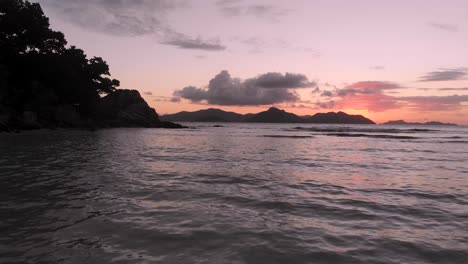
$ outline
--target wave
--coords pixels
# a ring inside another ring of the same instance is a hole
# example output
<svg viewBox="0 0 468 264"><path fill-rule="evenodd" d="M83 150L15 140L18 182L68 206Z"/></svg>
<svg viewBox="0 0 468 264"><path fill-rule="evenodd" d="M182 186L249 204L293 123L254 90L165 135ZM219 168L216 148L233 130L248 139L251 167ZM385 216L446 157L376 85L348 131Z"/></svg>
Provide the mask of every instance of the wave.
<svg viewBox="0 0 468 264"><path fill-rule="evenodd" d="M308 131L313 132L352 132L375 133L414 133L433 132L437 132L441 130L425 129L411 129L379 128L374 128L376 129L368 128L345 127L329 127L325 128L313 127L295 127L294 130Z"/></svg>
<svg viewBox="0 0 468 264"><path fill-rule="evenodd" d="M309 136L295 135L263 135L262 137L279 138L292 138L299 139L310 138L314 138L313 136Z"/></svg>
<svg viewBox="0 0 468 264"><path fill-rule="evenodd" d="M330 133L326 134L323 134L328 136L347 137L361 137L378 138L397 139L419 139L418 137L408 136L402 136L388 135L376 134L378 135L369 134L365 134L347 133Z"/></svg>

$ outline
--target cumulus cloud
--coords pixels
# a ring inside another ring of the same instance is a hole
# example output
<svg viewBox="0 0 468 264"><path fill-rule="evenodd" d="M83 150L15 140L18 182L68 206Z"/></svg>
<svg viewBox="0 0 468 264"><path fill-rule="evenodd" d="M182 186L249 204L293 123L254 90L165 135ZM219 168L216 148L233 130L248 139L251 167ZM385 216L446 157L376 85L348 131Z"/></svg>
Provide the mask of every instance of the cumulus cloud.
<svg viewBox="0 0 468 264"><path fill-rule="evenodd" d="M167 20L168 13L186 6L185 1L181 0L76 0L37 0L44 6L52 11L62 19L87 30L113 35L130 37L134 36L153 35L160 43L173 46L184 49L192 49L212 51L224 50L226 48L217 41L210 41L204 40L200 37L194 38L181 33L174 29Z"/></svg>
<svg viewBox="0 0 468 264"><path fill-rule="evenodd" d="M295 89L315 86L315 83L309 82L305 75L289 73L284 74L278 73L266 73L253 78L248 79L244 81L238 78L232 78L227 71L223 71L211 79L207 88L198 88L193 86L189 86L174 92L175 97L189 100L193 102L198 102L205 101L210 104L223 105L269 105L278 103L293 102L301 101L298 95L294 90Z"/></svg>
<svg viewBox="0 0 468 264"><path fill-rule="evenodd" d="M453 32L457 32L458 31L458 27L456 25L433 22L430 22L429 25L430 26L437 29L445 31Z"/></svg>
<svg viewBox="0 0 468 264"><path fill-rule="evenodd" d="M422 82L444 81L448 81L459 80L464 79L468 74L468 69L466 68L455 68L451 69L442 69L438 71L434 71L430 72L423 76L419 78L419 81Z"/></svg>

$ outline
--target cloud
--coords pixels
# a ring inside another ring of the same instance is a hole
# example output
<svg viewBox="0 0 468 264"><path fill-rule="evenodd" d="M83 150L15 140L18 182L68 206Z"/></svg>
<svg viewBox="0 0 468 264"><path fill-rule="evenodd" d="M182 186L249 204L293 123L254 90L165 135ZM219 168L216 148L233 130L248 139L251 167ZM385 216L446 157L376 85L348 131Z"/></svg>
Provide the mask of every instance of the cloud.
<svg viewBox="0 0 468 264"><path fill-rule="evenodd" d="M273 5L263 4L244 4L243 1L229 0L222 0L215 3L221 13L226 16L234 17L241 16L248 16L265 19L272 21L277 22L279 18L289 13L290 10L279 8Z"/></svg>
<svg viewBox="0 0 468 264"><path fill-rule="evenodd" d="M376 65L369 67L370 69L375 70L384 70L385 68L385 66L379 65Z"/></svg>
<svg viewBox="0 0 468 264"><path fill-rule="evenodd" d="M321 102L317 102L316 105L317 107L325 109L330 109L334 107L335 107L335 101L331 100L332 101Z"/></svg>
<svg viewBox="0 0 468 264"><path fill-rule="evenodd" d="M455 95L450 96L422 96L402 97L398 99L405 101L408 105L408 107L413 108L417 110L430 111L436 111L457 110L463 107L462 103L468 102L468 95L461 95L463 96Z"/></svg>
<svg viewBox="0 0 468 264"><path fill-rule="evenodd" d="M152 92L146 91L148 92L143 92L143 95L151 96L154 94Z"/></svg>
<svg viewBox="0 0 468 264"><path fill-rule="evenodd" d="M158 102L180 102L180 98L171 97L163 96L153 96L153 101Z"/></svg>
<svg viewBox="0 0 468 264"><path fill-rule="evenodd" d="M161 43L183 49L192 49L214 51L224 50L226 48L218 41L210 41L204 40L200 37L194 38L179 32L171 26L167 19L169 13L186 6L185 1L181 0L72 0L36 0L56 14L62 19L87 30L116 36L131 37L149 35L153 36Z"/></svg>
<svg viewBox="0 0 468 264"><path fill-rule="evenodd" d="M399 108L402 106L394 97L384 94L384 92L390 90L401 89L401 86L393 82L371 81L363 81L347 85L341 89L335 89L335 91L325 91L320 95L323 97L335 97L335 100L330 100L323 102L317 102L317 106L323 108L352 109L365 110L377 112L386 111L386 110Z"/></svg>
<svg viewBox="0 0 468 264"><path fill-rule="evenodd" d="M436 90L443 91L468 91L468 87L463 87L465 88L439 88Z"/></svg>
<svg viewBox="0 0 468 264"><path fill-rule="evenodd" d="M168 37L160 42L162 44L174 46L183 49L193 49L209 51L217 51L224 50L227 48L221 44L219 40L211 40L213 41L204 40L200 37L195 38L191 38L183 34L178 33L176 34L172 34L172 36Z"/></svg>
<svg viewBox="0 0 468 264"><path fill-rule="evenodd" d="M293 52L306 53L308 57L313 58L317 58L321 56L321 53L317 50L311 47L307 46L302 46L290 41L279 38L269 39L261 38L257 36L246 37L238 36L234 36L229 39L235 42L240 43L248 48L248 52L256 54L258 53L262 53L266 50L283 53L288 52Z"/></svg>
<svg viewBox="0 0 468 264"><path fill-rule="evenodd" d="M331 91L325 90L327 91L323 91L321 94L322 97L333 97L333 92Z"/></svg>
<svg viewBox="0 0 468 264"><path fill-rule="evenodd" d="M468 68L454 68L450 69L442 69L438 71L434 71L430 72L423 76L419 78L419 82L423 82L442 81L447 81L458 80L462 79L467 76L468 72Z"/></svg>
<svg viewBox="0 0 468 264"><path fill-rule="evenodd" d="M301 101L294 89L316 86L314 82L309 82L305 76L301 74L285 73L287 74L275 73L266 73L253 78L248 79L244 81L237 78L232 78L227 71L223 71L211 79L207 88L198 88L193 86L189 86L174 92L175 97L189 100L197 103L205 100L208 104L223 105L269 105L278 103L293 102Z"/></svg>
<svg viewBox="0 0 468 264"><path fill-rule="evenodd" d="M246 81L249 85L256 86L263 88L304 88L313 87L317 84L313 82L309 82L306 76L302 74L287 73L283 75L283 74L275 72L271 72L264 74L260 75L255 78L250 79Z"/></svg>
<svg viewBox="0 0 468 264"><path fill-rule="evenodd" d="M359 82L348 85L341 89L335 89L334 93L330 91L326 91L321 94L321 96L328 97L336 96L341 97L351 96L359 94L378 94L385 90L392 90L402 88L398 84L390 82L372 81L362 81L364 82Z"/></svg>
<svg viewBox="0 0 468 264"><path fill-rule="evenodd" d="M91 30L110 34L132 36L144 35L157 32L163 26L164 18L168 12L179 7L181 2L165 0L140 0L136 1L128 0L82 0L78 1L74 0L37 0L42 4L54 11L60 17L78 26Z"/></svg>
<svg viewBox="0 0 468 264"><path fill-rule="evenodd" d="M404 108L411 109L415 111L436 111L457 110L467 106L463 105L468 102L468 95L434 96L407 96L405 97L394 95L397 89L403 88L396 83L388 82L366 81L368 82L359 82L346 86L341 89L337 89L333 95L335 100L328 100L321 102L317 102L316 105L322 108L347 109L366 110L376 112L381 112L394 109L399 109ZM433 88L444 91L463 91L468 90L468 88Z"/></svg>
<svg viewBox="0 0 468 264"><path fill-rule="evenodd" d="M434 22L430 22L428 25L434 28L445 31L452 32L456 32L458 31L458 27L456 25L448 24L438 23Z"/></svg>

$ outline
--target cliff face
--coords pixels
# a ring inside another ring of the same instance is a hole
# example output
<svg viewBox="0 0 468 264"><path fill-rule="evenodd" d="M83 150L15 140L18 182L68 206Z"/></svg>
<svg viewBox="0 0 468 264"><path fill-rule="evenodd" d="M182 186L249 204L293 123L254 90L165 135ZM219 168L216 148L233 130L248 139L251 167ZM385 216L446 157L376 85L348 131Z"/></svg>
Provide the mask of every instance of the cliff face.
<svg viewBox="0 0 468 264"><path fill-rule="evenodd" d="M42 113L27 111L20 113L15 113L14 111L7 109L0 110L0 131L10 131L60 127L73 128L99 128L122 127L170 128L182 128L182 126L174 123L160 121L158 115L154 109L149 106L137 90L117 90L96 101L95 110L88 116L80 115L75 106L70 105L50 106L47 108L49 113L46 118Z"/></svg>
<svg viewBox="0 0 468 264"><path fill-rule="evenodd" d="M149 107L145 100L140 95L138 91L134 90L116 90L116 91L100 99L98 104L95 118L101 125L111 127L157 127L160 123L158 115L154 109Z"/></svg>

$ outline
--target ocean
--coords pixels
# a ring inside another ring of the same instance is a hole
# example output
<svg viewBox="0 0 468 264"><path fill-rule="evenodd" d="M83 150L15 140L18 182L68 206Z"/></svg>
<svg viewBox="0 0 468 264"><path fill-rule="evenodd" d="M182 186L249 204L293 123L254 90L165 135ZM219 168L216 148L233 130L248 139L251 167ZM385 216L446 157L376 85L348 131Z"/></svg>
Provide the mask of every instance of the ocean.
<svg viewBox="0 0 468 264"><path fill-rule="evenodd" d="M458 126L315 125L311 124L247 124L223 123L221 127L214 127L215 123L185 123L191 128L178 130L150 129L106 129L95 131L62 130L25 132L18 134L0 134L0 263L288 263L468 263L468 127Z"/></svg>

